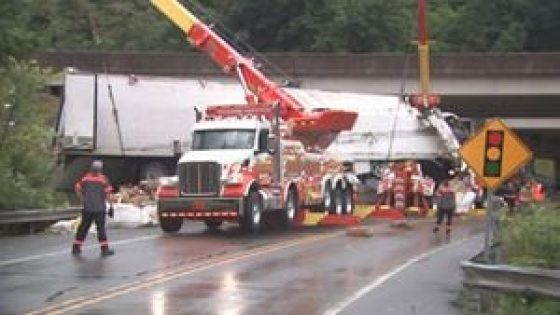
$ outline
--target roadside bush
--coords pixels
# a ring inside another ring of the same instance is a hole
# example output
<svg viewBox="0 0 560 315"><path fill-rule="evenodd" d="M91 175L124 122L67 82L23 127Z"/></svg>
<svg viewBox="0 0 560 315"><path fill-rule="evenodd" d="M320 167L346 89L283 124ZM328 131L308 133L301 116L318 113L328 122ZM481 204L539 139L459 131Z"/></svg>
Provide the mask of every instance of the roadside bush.
<svg viewBox="0 0 560 315"><path fill-rule="evenodd" d="M0 193L0 209L43 208L55 206L58 202L51 180L55 167L55 161L51 146L53 137L52 120L56 112L56 102L42 92L49 77L50 73L31 62L20 62L10 57L6 64L0 66Z"/></svg>
<svg viewBox="0 0 560 315"><path fill-rule="evenodd" d="M500 315L556 315L560 314L560 301L556 301L548 299L538 298L531 298L509 295L499 295L497 298L497 310L495 314Z"/></svg>
<svg viewBox="0 0 560 315"><path fill-rule="evenodd" d="M518 215L504 217L501 240L505 260L503 263L525 267L534 267L554 269L560 269L560 203L545 203L543 204L533 204L519 210ZM463 289L458 296L457 303L464 315L560 315L560 301L539 297L510 294L503 294L487 291L482 292L471 289ZM487 296L488 310L482 312L481 295Z"/></svg>
<svg viewBox="0 0 560 315"><path fill-rule="evenodd" d="M506 263L519 266L528 266L555 269L560 269L560 209L557 203L546 203L544 204L534 204L524 209L519 216L510 217L505 221L502 236L502 241ZM534 297L525 297L517 295L497 295L496 314L505 315L555 315L560 314L560 301Z"/></svg>
<svg viewBox="0 0 560 315"><path fill-rule="evenodd" d="M505 221L502 236L502 240L506 263L521 266L530 266L546 268L560 269L560 209L557 204L548 203L533 205L524 210L522 215L510 218Z"/></svg>

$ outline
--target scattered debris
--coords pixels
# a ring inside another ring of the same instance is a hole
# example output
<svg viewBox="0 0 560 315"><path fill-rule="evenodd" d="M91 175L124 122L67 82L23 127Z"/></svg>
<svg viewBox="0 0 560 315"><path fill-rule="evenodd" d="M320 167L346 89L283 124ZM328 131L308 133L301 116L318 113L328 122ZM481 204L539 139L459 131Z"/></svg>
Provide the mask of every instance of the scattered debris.
<svg viewBox="0 0 560 315"><path fill-rule="evenodd" d="M114 228L135 228L149 226L154 226L158 224L158 218L155 203L155 199L158 183L154 180L146 180L136 186L130 185L124 185L120 187L118 192L114 194L112 198L114 210L114 218L107 217L107 226ZM78 227L80 223L80 216L72 220L65 220L59 221L50 226L45 232L59 234L67 234L76 233ZM93 223L89 232L95 234L97 229Z"/></svg>
<svg viewBox="0 0 560 315"><path fill-rule="evenodd" d="M147 204L142 206L138 206L134 204L119 203L114 205L114 218L108 218L107 223L109 227L138 228L136 227L154 226L158 224L158 219L156 207L154 204Z"/></svg>
<svg viewBox="0 0 560 315"><path fill-rule="evenodd" d="M80 217L70 220L62 220L57 222L53 224L45 230L46 233L61 234L66 234L75 233L80 222Z"/></svg>
<svg viewBox="0 0 560 315"><path fill-rule="evenodd" d="M373 228L371 227L362 226L358 226L356 227L351 227L346 230L346 232L347 236L358 237L372 237L373 235Z"/></svg>
<svg viewBox="0 0 560 315"><path fill-rule="evenodd" d="M404 219L402 220L395 220L391 221L390 226L390 227L400 229L411 229L412 227L408 222L408 221Z"/></svg>
<svg viewBox="0 0 560 315"><path fill-rule="evenodd" d="M146 180L139 183L139 185L135 186L129 184L120 186L118 192L114 194L113 199L114 203L132 204L138 207L142 207L146 205L155 200L158 183L156 180Z"/></svg>

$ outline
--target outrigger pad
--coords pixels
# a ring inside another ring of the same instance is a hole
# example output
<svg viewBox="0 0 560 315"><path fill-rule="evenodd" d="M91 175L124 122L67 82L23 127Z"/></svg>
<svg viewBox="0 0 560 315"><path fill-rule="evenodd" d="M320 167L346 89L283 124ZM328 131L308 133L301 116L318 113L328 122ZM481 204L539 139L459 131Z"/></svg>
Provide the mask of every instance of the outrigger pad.
<svg viewBox="0 0 560 315"><path fill-rule="evenodd" d="M321 111L315 111L310 114L299 117L293 119L293 133L322 132L338 132L347 130L351 130L357 118L358 113L339 110L335 110L328 109Z"/></svg>
<svg viewBox="0 0 560 315"><path fill-rule="evenodd" d="M291 131L291 136L301 141L308 148L319 149L324 150L333 142L341 131L347 130L351 130L357 117L357 113L338 110L329 110L331 109L312 113L301 117L294 118L290 121Z"/></svg>
<svg viewBox="0 0 560 315"><path fill-rule="evenodd" d="M373 209L372 214L371 212L370 217L381 219L400 220L405 218L405 216L402 210L398 209L391 208L389 209Z"/></svg>
<svg viewBox="0 0 560 315"><path fill-rule="evenodd" d="M350 215L328 215L320 221L320 225L327 226L352 226L357 225L360 223L360 219L358 216Z"/></svg>

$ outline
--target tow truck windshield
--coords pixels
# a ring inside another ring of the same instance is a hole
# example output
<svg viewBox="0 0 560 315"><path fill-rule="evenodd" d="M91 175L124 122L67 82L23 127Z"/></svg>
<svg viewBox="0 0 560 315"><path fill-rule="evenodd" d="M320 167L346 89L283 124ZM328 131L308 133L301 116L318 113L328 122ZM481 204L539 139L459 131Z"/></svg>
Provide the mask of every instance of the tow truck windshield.
<svg viewBox="0 0 560 315"><path fill-rule="evenodd" d="M256 130L252 129L233 129L229 130L200 130L194 132L192 146L192 150L212 150L235 149L252 149L255 144L255 136Z"/></svg>

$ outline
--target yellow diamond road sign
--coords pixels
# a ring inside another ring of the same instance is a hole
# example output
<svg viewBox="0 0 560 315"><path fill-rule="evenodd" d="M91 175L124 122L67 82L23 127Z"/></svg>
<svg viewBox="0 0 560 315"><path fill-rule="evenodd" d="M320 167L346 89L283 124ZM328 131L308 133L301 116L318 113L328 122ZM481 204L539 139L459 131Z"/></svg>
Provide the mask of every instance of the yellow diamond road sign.
<svg viewBox="0 0 560 315"><path fill-rule="evenodd" d="M513 175L532 158L532 153L525 145L522 140L499 119L496 119L489 122L483 127L460 148L459 152L462 158L482 181L487 188L491 189L495 189L500 186L503 182Z"/></svg>

